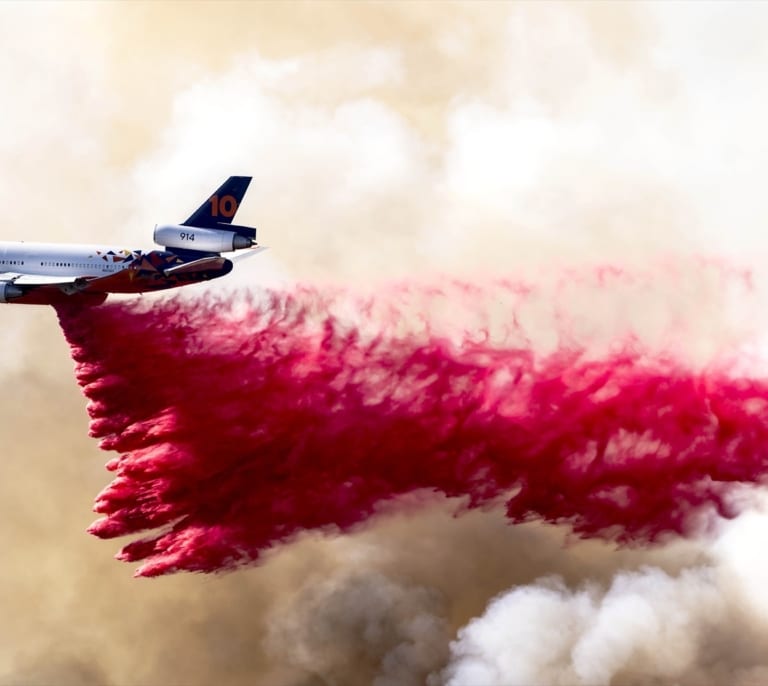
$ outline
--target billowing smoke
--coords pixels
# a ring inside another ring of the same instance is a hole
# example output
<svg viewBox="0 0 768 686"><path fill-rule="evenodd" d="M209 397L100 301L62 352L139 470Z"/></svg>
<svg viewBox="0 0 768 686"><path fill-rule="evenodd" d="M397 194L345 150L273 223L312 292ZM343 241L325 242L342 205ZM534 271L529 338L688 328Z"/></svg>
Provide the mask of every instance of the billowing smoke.
<svg viewBox="0 0 768 686"><path fill-rule="evenodd" d="M499 595L492 601L484 614L461 629L452 646L452 662L434 680L450 686L528 684L534 685L643 684L651 682L713 685L721 683L748 684L764 683L768 672L764 651L764 633L768 624L768 612L763 591L765 555L759 550L747 555L737 552L748 538L765 534L766 515L749 514L726 529L705 562L672 574L653 566L617 573L608 583L594 580L569 585L558 576L549 576Z"/></svg>
<svg viewBox="0 0 768 686"><path fill-rule="evenodd" d="M114 243L120 247L148 247L153 223L183 218L227 174L255 175L241 220L257 226L271 251L229 276L247 288L292 278L320 284L337 278L349 289L411 275L448 273L474 283L479 273L516 277L545 268L609 262L643 268L666 258L712 255L763 268L765 248L764 138L765 8L759 4L723 5L568 3L463 4L197 3L186 5L137 3L72 5L6 3L0 7L0 46L2 239ZM490 667L509 651L521 657L518 672L503 662L506 683L575 672L564 652L557 664L536 659L537 643L487 642L475 631L458 632L507 591L556 589L567 620L571 598L587 590L597 620L615 582L650 565L661 589L665 577L687 599L681 579L717 614L713 587L726 607L717 630L699 613L647 588L659 631L652 658L636 660L628 642L650 649L633 628L632 604L605 647L616 653L591 653L615 684L652 680L686 683L766 682L759 670L766 638L764 524L748 527L749 514L735 519L731 545L688 539L649 548L620 547L601 539L562 542L565 529L537 523L510 525L503 506L464 512L466 503L418 491L342 537L312 530L263 554L263 565L215 577L176 573L145 584L131 579L132 566L113 563L103 542L85 534L93 498L107 480L96 441L88 439L84 402L69 374L68 351L51 311L9 307L2 309L0 515L4 556L0 571L0 682L12 684L344 684L462 680L472 657ZM766 298L748 299L736 282L702 281L691 268L671 288L612 297L616 284L561 307L574 331L621 343L629 314L646 354L667 349L695 376L719 359L730 380L764 376L763 354L744 356L742 343L766 332ZM569 634L580 653L579 675L603 678L583 666L589 654L574 632ZM678 646L690 659L662 670L670 646ZM519 316L528 331L541 313L523 306ZM528 626L544 642L552 637L535 617ZM537 339L538 361L558 347ZM672 625L684 611L692 639ZM493 613L500 631L510 628L509 614ZM603 349L587 356L598 360L615 351ZM478 331L470 312L465 328ZM450 319L454 302L440 309ZM595 312L586 326L577 318Z"/></svg>
<svg viewBox="0 0 768 686"><path fill-rule="evenodd" d="M523 285L498 284L482 289L458 282L441 290L418 288L368 300L306 289L203 300L176 299L106 306L94 311L63 308L58 312L77 364L77 378L90 402L91 434L101 439L101 447L120 453L107 465L117 476L97 499L96 510L106 516L92 525L91 533L107 538L161 529L124 547L120 559L144 562L137 573L150 576L177 570L215 571L256 561L266 549L308 530L348 530L400 495L437 492L476 508L502 503L511 522L539 521L570 525L577 534L634 542L654 541L664 534L700 531L705 510L732 517L728 484L762 482L768 467L762 447L768 437L768 384L739 374L720 360L699 370L663 351L645 351L640 341L628 339L599 356L564 336L551 353L541 353L517 319L527 298ZM452 317L463 322L462 303L471 298L476 318L487 325L473 332L430 313L453 301Z"/></svg>

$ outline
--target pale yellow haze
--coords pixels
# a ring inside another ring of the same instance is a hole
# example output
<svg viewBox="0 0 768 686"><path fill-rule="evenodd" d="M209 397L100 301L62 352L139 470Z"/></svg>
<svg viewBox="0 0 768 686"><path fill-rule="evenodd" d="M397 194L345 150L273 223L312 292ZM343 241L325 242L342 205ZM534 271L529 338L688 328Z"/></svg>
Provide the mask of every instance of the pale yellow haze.
<svg viewBox="0 0 768 686"><path fill-rule="evenodd" d="M652 339L661 322L685 316L693 336L690 353L702 357L745 334L765 331L766 177L768 102L768 3L138 2L86 3L0 3L0 240L72 241L150 247L152 225L184 219L228 174L255 177L237 220L256 225L269 252L246 263L227 279L243 288L306 281L372 289L389 280L500 277L551 278L562 269L609 263L640 271L678 264L675 283L602 297L595 328L607 337L625 319ZM261 567L221 577L183 575L149 582L132 579L132 568L112 560L117 545L87 536L93 498L108 480L102 455L87 435L87 417L52 310L6 306L0 308L0 542L0 684L185 684L391 685L428 684L639 684L654 679L682 684L766 683L768 610L764 517L753 513L717 540L629 553L591 542L562 547L562 532L539 526L508 527L498 511L452 519L444 502L382 518L361 532L340 538L311 535L270 554ZM753 300L744 305L742 292L722 292L720 277L697 269L701 257L755 268ZM597 314L586 288L573 295L570 312Z"/></svg>

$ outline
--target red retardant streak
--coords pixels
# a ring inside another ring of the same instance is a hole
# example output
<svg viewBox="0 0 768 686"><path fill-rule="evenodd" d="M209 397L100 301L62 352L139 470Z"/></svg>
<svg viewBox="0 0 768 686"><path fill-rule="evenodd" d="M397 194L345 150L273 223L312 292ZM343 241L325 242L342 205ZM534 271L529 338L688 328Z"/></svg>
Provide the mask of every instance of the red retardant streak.
<svg viewBox="0 0 768 686"><path fill-rule="evenodd" d="M702 513L713 509L726 517L736 514L728 504L729 483L762 481L768 467L768 383L710 369L694 372L669 358L644 354L635 345L596 359L573 347L538 356L531 346L467 338L450 340L426 326L409 332L393 312L386 316L361 307L354 323L327 310L322 296L310 289L220 300L165 300L111 304L97 309L59 308L60 321L72 349L78 380L90 402L91 434L118 455L107 466L116 476L96 500L95 510L104 515L89 531L103 538L150 532L122 549L119 559L144 562L136 574L153 576L180 570L211 572L254 562L268 548L305 530L346 530L370 517L381 504L405 493L427 490L463 498L470 508L504 501L511 522L537 520L570 524L577 534L633 542L650 542L666 532L689 533Z"/></svg>

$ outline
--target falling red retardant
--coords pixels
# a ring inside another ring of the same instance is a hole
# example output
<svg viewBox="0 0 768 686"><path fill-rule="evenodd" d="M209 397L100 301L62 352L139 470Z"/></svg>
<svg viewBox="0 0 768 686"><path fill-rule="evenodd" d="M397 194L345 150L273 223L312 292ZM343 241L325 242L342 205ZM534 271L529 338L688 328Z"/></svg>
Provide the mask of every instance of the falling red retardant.
<svg viewBox="0 0 768 686"><path fill-rule="evenodd" d="M403 328L396 312L378 316L362 307L351 320L325 309L325 298L309 289L221 299L177 299L111 304L95 309L58 308L60 321L72 349L78 380L90 402L91 434L101 439L101 446L118 454L107 466L116 476L96 499L95 510L104 515L89 530L103 539L144 532L144 537L123 547L119 559L144 562L136 574L154 576L180 570L211 572L253 563L267 549L306 530L346 531L404 493L433 492L461 498L462 508L504 503L511 522L537 520L570 525L577 534L631 542L653 541L667 532L688 534L706 512L735 515L728 494L732 483L761 481L768 470L768 382L710 370L694 372L668 357L648 355L632 345L599 359L571 346L538 356L531 345L493 342L492 337L450 339L425 326L418 330Z"/></svg>

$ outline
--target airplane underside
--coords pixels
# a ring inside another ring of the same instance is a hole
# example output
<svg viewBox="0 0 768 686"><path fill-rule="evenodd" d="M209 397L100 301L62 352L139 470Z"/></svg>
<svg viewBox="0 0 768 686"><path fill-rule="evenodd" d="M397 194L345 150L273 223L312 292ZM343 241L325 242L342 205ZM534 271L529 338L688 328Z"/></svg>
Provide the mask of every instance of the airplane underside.
<svg viewBox="0 0 768 686"><path fill-rule="evenodd" d="M6 302L13 304L61 305L66 304L86 306L96 306L102 304L110 293L121 294L132 294L170 289L221 277L231 272L233 265L231 261L222 257L206 259L206 268L196 268L194 263L188 264L180 264L167 271L163 271L151 264L151 253L126 268L109 276L76 284L66 293L59 285L20 286L21 295L8 297Z"/></svg>

